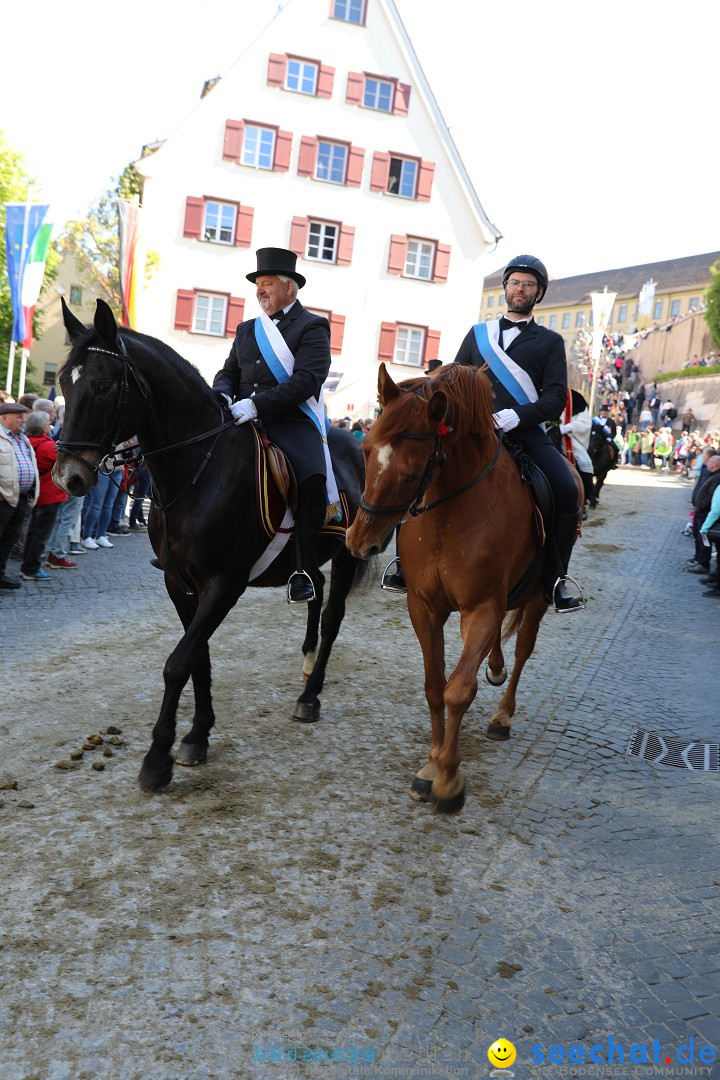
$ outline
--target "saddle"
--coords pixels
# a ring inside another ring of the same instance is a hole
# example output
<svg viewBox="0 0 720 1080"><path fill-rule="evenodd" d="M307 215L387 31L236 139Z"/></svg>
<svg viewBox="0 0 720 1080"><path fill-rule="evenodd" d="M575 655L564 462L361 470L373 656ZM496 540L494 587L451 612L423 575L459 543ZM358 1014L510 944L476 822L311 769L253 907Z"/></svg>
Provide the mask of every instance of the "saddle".
<svg viewBox="0 0 720 1080"><path fill-rule="evenodd" d="M293 526L284 524L288 509L294 517L297 506L297 483L291 463L279 447L272 443L256 424L250 424L255 440L255 494L258 517L268 538L273 539L278 533L293 534ZM344 540L349 523L349 515L346 494L340 491L340 514L325 522L320 534Z"/></svg>

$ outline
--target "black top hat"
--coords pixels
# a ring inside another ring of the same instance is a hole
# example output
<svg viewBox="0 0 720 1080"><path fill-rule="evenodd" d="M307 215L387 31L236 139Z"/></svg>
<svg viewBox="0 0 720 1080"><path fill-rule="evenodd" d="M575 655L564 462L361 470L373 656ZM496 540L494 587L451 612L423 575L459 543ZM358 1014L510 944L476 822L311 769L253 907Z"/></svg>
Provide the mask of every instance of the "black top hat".
<svg viewBox="0 0 720 1080"><path fill-rule="evenodd" d="M296 254L290 250L272 247L268 247L256 250L257 270L246 275L248 280L255 283L257 277L262 275L275 276L283 275L290 278L296 282L301 289L305 285L306 279L295 270L297 258Z"/></svg>
<svg viewBox="0 0 720 1080"><path fill-rule="evenodd" d="M584 396L579 392L573 389L571 393L572 404L571 409L573 415L575 415L587 409L588 409L588 403Z"/></svg>

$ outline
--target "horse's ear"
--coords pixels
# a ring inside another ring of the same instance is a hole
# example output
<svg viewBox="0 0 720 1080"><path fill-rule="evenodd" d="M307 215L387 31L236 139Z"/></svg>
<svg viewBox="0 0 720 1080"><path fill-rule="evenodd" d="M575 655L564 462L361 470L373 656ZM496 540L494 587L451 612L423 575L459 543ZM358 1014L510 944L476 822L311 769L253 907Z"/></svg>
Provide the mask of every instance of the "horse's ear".
<svg viewBox="0 0 720 1080"><path fill-rule="evenodd" d="M81 334L86 332L87 328L73 314L67 305L63 297L61 297L61 303L63 319L64 324L71 342L74 342Z"/></svg>
<svg viewBox="0 0 720 1080"><path fill-rule="evenodd" d="M440 423L446 416L448 408L448 399L446 393L442 390L438 388L430 397L428 403L428 415L430 420L435 423Z"/></svg>
<svg viewBox="0 0 720 1080"><path fill-rule="evenodd" d="M384 407L392 400L397 397L400 391L387 371L385 364L381 362L378 375L378 397L380 404Z"/></svg>
<svg viewBox="0 0 720 1080"><path fill-rule="evenodd" d="M101 299L97 299L96 304L96 311L94 321L94 325L96 330L104 344L109 348L115 351L118 349L118 327L113 312L107 303Z"/></svg>

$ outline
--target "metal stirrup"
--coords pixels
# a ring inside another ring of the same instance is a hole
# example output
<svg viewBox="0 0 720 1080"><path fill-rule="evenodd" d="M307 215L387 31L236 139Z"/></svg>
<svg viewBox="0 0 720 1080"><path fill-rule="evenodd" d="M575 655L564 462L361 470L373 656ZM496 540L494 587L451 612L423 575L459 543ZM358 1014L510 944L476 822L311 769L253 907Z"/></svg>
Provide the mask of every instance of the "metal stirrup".
<svg viewBox="0 0 720 1080"><path fill-rule="evenodd" d="M558 577L553 587L552 600L554 611L559 614L568 614L583 610L586 605L586 600L580 583L569 575L562 577ZM569 582L575 587L573 593L578 600L578 606L570 608L558 608L556 601L556 591L559 585L564 585Z"/></svg>
<svg viewBox="0 0 720 1080"><path fill-rule="evenodd" d="M291 575L287 583L286 598L288 604L296 604L312 602L316 599L316 593L314 583L308 572L304 570L296 570ZM312 589L312 597L307 601L300 601L292 600L290 594L291 584L296 577L306 578Z"/></svg>

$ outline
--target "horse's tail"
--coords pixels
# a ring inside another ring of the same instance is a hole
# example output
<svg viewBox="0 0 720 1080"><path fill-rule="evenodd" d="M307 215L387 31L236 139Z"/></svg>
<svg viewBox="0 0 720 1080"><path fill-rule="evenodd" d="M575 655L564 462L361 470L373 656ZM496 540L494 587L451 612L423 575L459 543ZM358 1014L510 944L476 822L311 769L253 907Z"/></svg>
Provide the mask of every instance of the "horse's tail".
<svg viewBox="0 0 720 1080"><path fill-rule="evenodd" d="M504 645L519 629L522 623L526 609L526 604L507 614L503 623L502 642Z"/></svg>
<svg viewBox="0 0 720 1080"><path fill-rule="evenodd" d="M355 570L351 588L354 589L362 584L366 583L371 576L374 581L377 578L378 556L373 556L368 559L355 559Z"/></svg>

